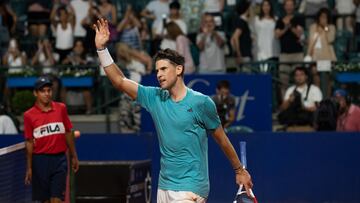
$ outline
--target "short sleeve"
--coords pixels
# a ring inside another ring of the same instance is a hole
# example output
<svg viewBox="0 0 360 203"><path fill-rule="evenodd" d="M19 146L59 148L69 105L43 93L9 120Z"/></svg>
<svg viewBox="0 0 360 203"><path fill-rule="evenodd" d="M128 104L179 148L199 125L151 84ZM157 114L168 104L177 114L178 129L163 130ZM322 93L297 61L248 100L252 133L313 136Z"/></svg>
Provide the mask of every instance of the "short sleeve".
<svg viewBox="0 0 360 203"><path fill-rule="evenodd" d="M204 102L202 106L202 114L200 115L203 123L206 129L209 130L215 130L221 123L220 119L217 113L216 107L214 102L211 98L207 96L204 100Z"/></svg>
<svg viewBox="0 0 360 203"><path fill-rule="evenodd" d="M152 101L155 98L157 89L154 87L147 87L139 84L138 87L138 91L136 99L137 103L139 104L148 111L150 111L151 107Z"/></svg>
<svg viewBox="0 0 360 203"><path fill-rule="evenodd" d="M65 127L66 132L70 132L73 127L73 126L70 120L68 115L66 106L63 104L62 103L62 107L61 110L62 108L63 123Z"/></svg>
<svg viewBox="0 0 360 203"><path fill-rule="evenodd" d="M285 94L284 97L284 101L288 100L290 97L290 96L294 89L295 88L291 87L287 89Z"/></svg>
<svg viewBox="0 0 360 203"><path fill-rule="evenodd" d="M24 116L24 135L25 139L32 139L33 137L33 128L30 117L29 118L28 114L25 113Z"/></svg>

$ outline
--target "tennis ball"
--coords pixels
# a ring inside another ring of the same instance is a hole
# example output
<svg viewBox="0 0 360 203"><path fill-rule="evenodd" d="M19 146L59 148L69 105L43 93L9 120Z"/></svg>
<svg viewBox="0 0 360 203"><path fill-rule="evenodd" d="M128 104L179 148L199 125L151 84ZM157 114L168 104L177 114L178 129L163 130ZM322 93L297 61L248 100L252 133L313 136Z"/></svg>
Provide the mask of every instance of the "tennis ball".
<svg viewBox="0 0 360 203"><path fill-rule="evenodd" d="M79 130L75 130L74 132L74 136L75 138L79 138L81 134Z"/></svg>

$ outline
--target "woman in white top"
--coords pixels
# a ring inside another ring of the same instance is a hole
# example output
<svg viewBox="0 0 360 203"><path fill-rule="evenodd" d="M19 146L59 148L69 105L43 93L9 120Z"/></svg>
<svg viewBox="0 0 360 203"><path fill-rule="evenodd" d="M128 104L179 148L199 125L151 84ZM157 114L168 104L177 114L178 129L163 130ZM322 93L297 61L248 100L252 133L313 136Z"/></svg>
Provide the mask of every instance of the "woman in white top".
<svg viewBox="0 0 360 203"><path fill-rule="evenodd" d="M166 24L167 36L168 39L175 42L176 46L175 50L181 54L185 59L185 74L189 74L194 72L195 68L193 60L190 49L191 42L183 33L179 26L174 22L169 22L171 23Z"/></svg>
<svg viewBox="0 0 360 203"><path fill-rule="evenodd" d="M278 42L275 37L275 33L274 32L277 18L274 15L272 4L269 0L264 0L261 4L261 9L259 15L255 17L255 24L254 29L255 27L256 41L256 54L257 60L267 60L276 57L278 57L279 53L279 47Z"/></svg>
<svg viewBox="0 0 360 203"><path fill-rule="evenodd" d="M277 18L275 17L272 5L269 0L264 0L261 4L261 9L259 15L255 17L254 25L254 29L256 37L256 56L255 56L258 61L262 61L269 60L279 57L279 41L275 37L275 31L274 33ZM268 68L268 64L260 65L260 70L266 72Z"/></svg>
<svg viewBox="0 0 360 203"><path fill-rule="evenodd" d="M57 52L60 56L59 60L60 62L66 58L66 57L71 51L73 47L74 41L74 34L75 20L73 12L71 7L68 7L68 9L64 6L59 7L55 6L54 6L51 12L51 17L50 15L52 25L54 29L54 32L56 39L55 47ZM56 15L58 14L59 16L59 20L56 20Z"/></svg>
<svg viewBox="0 0 360 203"><path fill-rule="evenodd" d="M21 51L20 50L19 45L16 39L14 38L12 38L9 43L9 45L8 49L2 58L3 64L3 65L8 66L9 66L9 73L12 73L12 71L16 72L16 70L20 70L22 69L21 65L22 66L26 65L27 59L25 52ZM13 67L19 67L17 68L11 68Z"/></svg>

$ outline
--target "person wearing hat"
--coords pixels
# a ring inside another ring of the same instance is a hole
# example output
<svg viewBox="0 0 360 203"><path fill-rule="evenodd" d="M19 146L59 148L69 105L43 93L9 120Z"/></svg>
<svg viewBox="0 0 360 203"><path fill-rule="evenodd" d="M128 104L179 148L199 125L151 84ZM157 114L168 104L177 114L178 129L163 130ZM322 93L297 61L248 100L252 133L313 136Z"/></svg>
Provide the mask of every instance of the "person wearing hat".
<svg viewBox="0 0 360 203"><path fill-rule="evenodd" d="M336 130L342 132L360 132L360 107L354 104L352 104L351 98L348 94L346 90L342 89L337 89L334 93L333 95L339 104L339 113L337 121L337 126Z"/></svg>
<svg viewBox="0 0 360 203"><path fill-rule="evenodd" d="M26 169L25 184L32 184L32 197L33 201L37 201L55 203L61 203L64 197L66 187L67 165L67 159L65 153L69 147L72 167L76 173L78 169L78 159L71 131L72 124L69 118L65 104L52 101L52 82L48 77L42 76L36 80L33 93L36 98L35 105L24 113L24 133L26 148L27 165Z"/></svg>

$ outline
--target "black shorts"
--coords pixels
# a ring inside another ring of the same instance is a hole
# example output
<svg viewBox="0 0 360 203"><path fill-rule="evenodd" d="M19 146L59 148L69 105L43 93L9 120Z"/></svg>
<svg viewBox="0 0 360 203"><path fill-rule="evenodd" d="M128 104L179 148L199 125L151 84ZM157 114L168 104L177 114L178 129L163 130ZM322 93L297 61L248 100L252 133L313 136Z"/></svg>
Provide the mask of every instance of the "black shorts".
<svg viewBox="0 0 360 203"><path fill-rule="evenodd" d="M66 188L67 166L67 159L65 153L58 154L33 154L32 171L32 197L33 201L43 201L48 200L51 198L58 198L64 201L65 192Z"/></svg>

